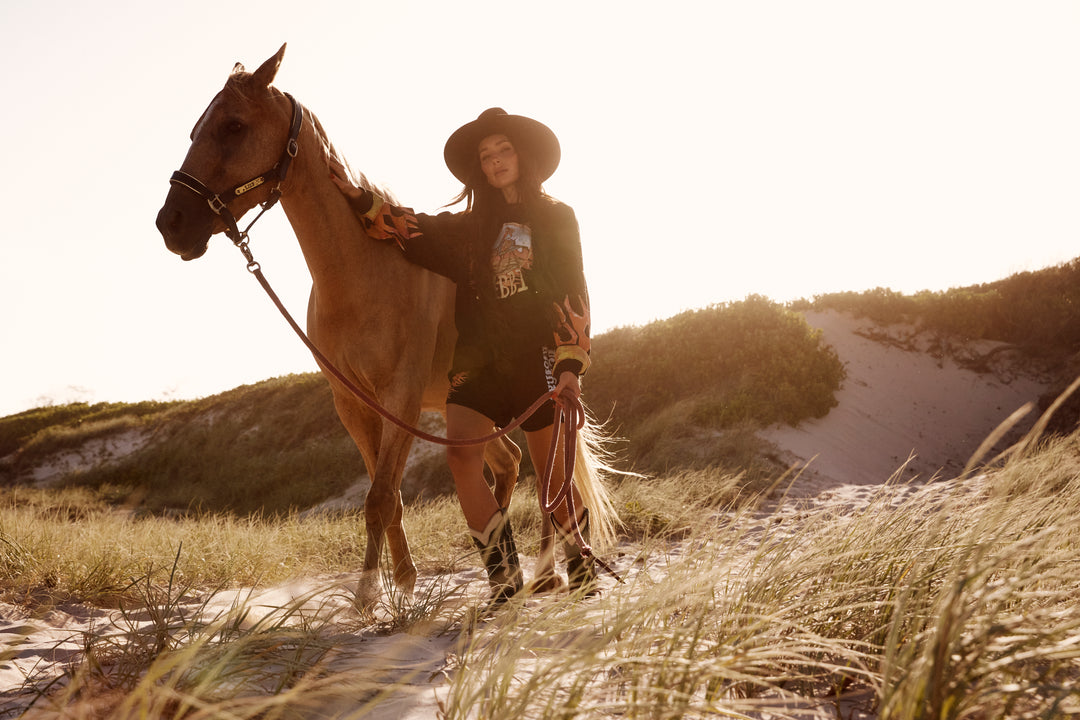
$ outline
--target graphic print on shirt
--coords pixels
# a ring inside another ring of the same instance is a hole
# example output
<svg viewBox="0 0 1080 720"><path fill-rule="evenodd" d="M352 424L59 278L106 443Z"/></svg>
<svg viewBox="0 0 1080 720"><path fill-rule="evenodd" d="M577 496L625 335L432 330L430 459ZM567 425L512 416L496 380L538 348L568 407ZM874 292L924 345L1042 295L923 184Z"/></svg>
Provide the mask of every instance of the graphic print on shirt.
<svg viewBox="0 0 1080 720"><path fill-rule="evenodd" d="M543 355L545 377L548 391L556 390L557 382L554 376L554 370L556 363L556 353L554 349L549 347L544 347L541 351Z"/></svg>
<svg viewBox="0 0 1080 720"><path fill-rule="evenodd" d="M496 295L503 300L527 289L523 270L531 269L533 258L531 230L527 225L510 222L504 224L494 245L492 257Z"/></svg>

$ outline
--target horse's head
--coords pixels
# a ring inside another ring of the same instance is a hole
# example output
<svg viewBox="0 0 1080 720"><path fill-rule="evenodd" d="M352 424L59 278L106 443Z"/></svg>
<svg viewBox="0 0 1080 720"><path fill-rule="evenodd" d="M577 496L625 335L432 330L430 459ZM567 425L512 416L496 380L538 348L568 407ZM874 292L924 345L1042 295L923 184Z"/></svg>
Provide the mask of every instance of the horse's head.
<svg viewBox="0 0 1080 720"><path fill-rule="evenodd" d="M204 255L211 235L228 230L232 217L238 218L253 207L270 199L288 164L289 151L295 155L295 137L290 139L290 113L293 133L299 131L300 109L289 97L270 87L286 49L284 44L276 54L267 60L253 73L247 73L238 62L226 83L201 116L191 134L192 142L180 170L173 175L171 188L155 222L169 249L187 261Z"/></svg>

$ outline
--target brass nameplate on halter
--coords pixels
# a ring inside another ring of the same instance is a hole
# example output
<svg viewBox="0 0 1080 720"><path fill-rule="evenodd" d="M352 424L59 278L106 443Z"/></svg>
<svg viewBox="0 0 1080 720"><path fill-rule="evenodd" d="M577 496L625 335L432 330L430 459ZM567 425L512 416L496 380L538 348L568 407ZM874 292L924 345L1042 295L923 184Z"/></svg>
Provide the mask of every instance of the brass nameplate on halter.
<svg viewBox="0 0 1080 720"><path fill-rule="evenodd" d="M259 186L265 182L265 177L259 177L254 179L242 186L235 189L235 195L239 196L250 190Z"/></svg>

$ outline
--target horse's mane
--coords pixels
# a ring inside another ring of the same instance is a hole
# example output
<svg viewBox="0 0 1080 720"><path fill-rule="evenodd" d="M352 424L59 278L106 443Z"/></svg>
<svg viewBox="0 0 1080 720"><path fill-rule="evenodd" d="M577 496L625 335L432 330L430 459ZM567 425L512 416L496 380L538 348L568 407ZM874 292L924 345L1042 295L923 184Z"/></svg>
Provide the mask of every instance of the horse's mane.
<svg viewBox="0 0 1080 720"><path fill-rule="evenodd" d="M327 161L327 168L331 167L328 161L332 158L339 162L347 171L353 184L371 191L381 196L393 204L397 204L397 200L387 189L376 186L362 172L352 169L345 158L338 152L329 138L316 115L304 107L305 112L310 118L318 140L322 148Z"/></svg>

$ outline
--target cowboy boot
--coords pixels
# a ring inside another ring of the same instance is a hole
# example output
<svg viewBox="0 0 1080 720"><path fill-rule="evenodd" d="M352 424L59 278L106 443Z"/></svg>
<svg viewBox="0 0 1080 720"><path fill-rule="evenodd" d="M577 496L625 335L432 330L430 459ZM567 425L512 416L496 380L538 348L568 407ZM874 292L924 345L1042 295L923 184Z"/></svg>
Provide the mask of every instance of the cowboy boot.
<svg viewBox="0 0 1080 720"><path fill-rule="evenodd" d="M496 605L503 603L523 588L523 581L521 568L506 509L500 508L491 518L483 531L469 530L486 568L492 590L492 603Z"/></svg>
<svg viewBox="0 0 1080 720"><path fill-rule="evenodd" d="M572 531L564 530L551 518L561 539L566 560L569 589L572 594L580 593L582 597L591 597L599 594L595 559L591 555L587 556L583 555L582 549ZM581 535L586 544L589 544L589 515L586 507L579 522Z"/></svg>

